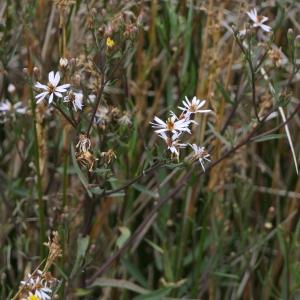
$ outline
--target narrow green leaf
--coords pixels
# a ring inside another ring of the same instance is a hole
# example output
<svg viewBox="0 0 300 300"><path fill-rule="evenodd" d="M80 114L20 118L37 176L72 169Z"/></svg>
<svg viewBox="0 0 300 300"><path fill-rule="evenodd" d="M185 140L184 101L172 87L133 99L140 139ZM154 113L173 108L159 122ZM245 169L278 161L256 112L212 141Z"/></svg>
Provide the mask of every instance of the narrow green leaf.
<svg viewBox="0 0 300 300"><path fill-rule="evenodd" d="M71 272L70 277L71 278L75 275L82 266L86 253L88 249L90 238L91 237L87 236L84 237L80 235L77 239L77 250L75 262L74 266Z"/></svg>
<svg viewBox="0 0 300 300"><path fill-rule="evenodd" d="M150 293L148 292L150 291L144 288L143 288L136 284L127 280L122 280L106 278L97 278L92 284L90 287L97 287L95 286L104 287L112 287L117 288L130 290L137 293L142 294Z"/></svg>
<svg viewBox="0 0 300 300"><path fill-rule="evenodd" d="M120 249L128 239L130 237L131 233L128 227L122 226L118 228L120 230L121 234L118 238L116 242L117 247Z"/></svg>
<svg viewBox="0 0 300 300"><path fill-rule="evenodd" d="M169 288L162 288L146 294L145 295L141 295L137 296L132 300L156 300L165 299L165 297L169 294L172 289L173 288L167 287Z"/></svg>
<svg viewBox="0 0 300 300"><path fill-rule="evenodd" d="M270 135L259 137L253 140L255 142L263 142L271 140L283 138L284 136L284 134L270 134Z"/></svg>

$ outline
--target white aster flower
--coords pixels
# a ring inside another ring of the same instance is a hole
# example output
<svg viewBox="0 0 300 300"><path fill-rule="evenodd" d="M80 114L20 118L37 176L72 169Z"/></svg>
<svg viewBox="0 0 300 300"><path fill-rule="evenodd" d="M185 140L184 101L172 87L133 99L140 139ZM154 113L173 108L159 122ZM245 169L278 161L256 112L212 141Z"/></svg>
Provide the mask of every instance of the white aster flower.
<svg viewBox="0 0 300 300"><path fill-rule="evenodd" d="M27 109L20 101L14 104L11 104L8 100L4 100L0 102L0 117L2 117L5 119L1 120L0 121L4 121L8 119L5 117L13 116L13 118L15 114L25 114L27 110Z"/></svg>
<svg viewBox="0 0 300 300"><path fill-rule="evenodd" d="M19 114L25 114L27 110L26 106L25 108L23 104L23 103L19 101L20 102L15 103L13 106L14 111Z"/></svg>
<svg viewBox="0 0 300 300"><path fill-rule="evenodd" d="M48 287L53 284L56 280L55 278L50 276L49 278L45 277L45 274L40 270L36 270L38 271L34 274L27 274L27 280L21 281L21 286L24 286L29 292L29 296L33 296L34 295L38 297L38 299L43 300L49 300L51 299L52 289Z"/></svg>
<svg viewBox="0 0 300 300"><path fill-rule="evenodd" d="M185 107L178 107L179 109L183 111L188 115L198 113L207 113L211 111L211 110L204 109L200 109L205 105L206 101L207 100L203 100L197 99L197 98L195 95L191 101L186 97L185 96L185 101L182 102L184 106Z"/></svg>
<svg viewBox="0 0 300 300"><path fill-rule="evenodd" d="M42 286L37 286L35 292L35 296L36 296L41 300L51 300L51 298L52 290L50 288Z"/></svg>
<svg viewBox="0 0 300 300"><path fill-rule="evenodd" d="M211 162L210 158L209 160L210 155L209 154L205 149L204 147L200 147L195 144L189 144L192 148L194 150L193 157L192 155L193 160L198 160L200 163L204 172L205 172L205 168L204 164L207 162Z"/></svg>
<svg viewBox="0 0 300 300"><path fill-rule="evenodd" d="M0 114L6 114L12 110L12 104L7 100L2 100L0 103Z"/></svg>
<svg viewBox="0 0 300 300"><path fill-rule="evenodd" d="M157 130L154 131L158 133L165 132L170 132L174 133L179 132L177 133L183 132L187 132L191 134L191 130L188 127L192 121L188 119L184 118L180 119L174 114L173 114L165 122L156 116L154 118L154 122L150 122L151 126Z"/></svg>
<svg viewBox="0 0 300 300"><path fill-rule="evenodd" d="M62 93L65 93L70 86L70 84L65 84L58 86L60 79L60 75L57 71L54 75L54 71L51 71L48 76L48 84L46 85L42 84L38 82L34 86L39 89L43 90L45 91L39 94L35 97L38 103L45 99L45 97L49 96L48 100L49 106L53 101L54 95L59 98L63 97Z"/></svg>
<svg viewBox="0 0 300 300"><path fill-rule="evenodd" d="M67 96L64 97L64 102L70 102L74 105L73 106L76 113L78 109L81 110L82 110L83 103L82 105L83 99L83 94L79 92L79 93L71 91L69 91L67 95Z"/></svg>
<svg viewBox="0 0 300 300"><path fill-rule="evenodd" d="M268 19L268 17L262 16L257 15L257 11L256 8L255 8L250 11L246 13L253 22L253 27L259 27L263 30L267 32L270 32L272 28L269 26L262 23L265 23Z"/></svg>
<svg viewBox="0 0 300 300"><path fill-rule="evenodd" d="M161 132L160 134L159 132L159 137L160 137L165 140L166 143L168 148L172 154L175 154L178 158L179 156L179 148L184 148L188 145L180 142L178 139L181 134L181 133L176 132L170 136L168 136L165 132Z"/></svg>

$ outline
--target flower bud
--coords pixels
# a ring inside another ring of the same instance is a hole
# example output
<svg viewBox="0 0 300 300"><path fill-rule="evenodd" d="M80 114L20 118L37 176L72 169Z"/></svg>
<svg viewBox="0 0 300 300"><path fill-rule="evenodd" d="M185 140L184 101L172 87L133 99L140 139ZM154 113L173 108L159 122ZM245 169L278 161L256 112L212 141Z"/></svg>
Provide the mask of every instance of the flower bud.
<svg viewBox="0 0 300 300"><path fill-rule="evenodd" d="M61 57L59 63L60 67L62 68L66 68L68 65L68 59L63 57Z"/></svg>
<svg viewBox="0 0 300 300"><path fill-rule="evenodd" d="M291 28L289 28L287 33L287 37L290 41L291 40L294 38L294 30Z"/></svg>
<svg viewBox="0 0 300 300"><path fill-rule="evenodd" d="M8 92L12 94L13 93L17 90L16 89L15 85L14 85L10 83L8 86L8 89L7 87Z"/></svg>

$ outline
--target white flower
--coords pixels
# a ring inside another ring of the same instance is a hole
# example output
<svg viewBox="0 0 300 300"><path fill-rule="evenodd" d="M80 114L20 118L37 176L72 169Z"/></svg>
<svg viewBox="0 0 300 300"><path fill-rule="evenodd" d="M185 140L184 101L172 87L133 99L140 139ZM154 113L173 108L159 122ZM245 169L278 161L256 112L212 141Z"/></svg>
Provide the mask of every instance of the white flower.
<svg viewBox="0 0 300 300"><path fill-rule="evenodd" d="M259 27L263 30L267 32L270 32L272 28L269 26L262 23L265 23L268 19L268 18L264 16L259 16L258 17L256 7L249 12L246 13L253 22L253 27Z"/></svg>
<svg viewBox="0 0 300 300"><path fill-rule="evenodd" d="M12 107L12 105L8 100L4 100L0 102L0 112L1 114L5 114L11 111Z"/></svg>
<svg viewBox="0 0 300 300"><path fill-rule="evenodd" d="M77 109L82 110L83 103L82 105L83 99L83 95L82 93L78 93L71 91L70 90L68 94L65 98L64 96L64 102L72 102L74 109L77 113Z"/></svg>
<svg viewBox="0 0 300 300"><path fill-rule="evenodd" d="M212 110L200 109L200 108L204 106L206 102L206 100L201 100L194 96L192 100L191 101L186 97L185 96L185 101L182 102L184 106L185 107L179 107L179 109L185 112L189 115L191 114L200 113L207 113L211 111Z"/></svg>
<svg viewBox="0 0 300 300"><path fill-rule="evenodd" d="M179 132L187 132L191 134L191 132L189 128L188 127L192 121L188 119L184 118L180 119L174 114L172 114L172 116L168 118L166 122L165 122L156 116L155 115L154 120L156 122L150 122L150 123L157 133L166 132L168 131L174 133Z"/></svg>
<svg viewBox="0 0 300 300"><path fill-rule="evenodd" d="M18 101L20 102L15 103L13 106L14 111L19 114L25 114L27 110L27 108L23 106L22 102Z"/></svg>
<svg viewBox="0 0 300 300"><path fill-rule="evenodd" d="M5 117L11 114L13 114L12 115L16 113L19 114L25 114L27 110L27 108L23 106L22 102L18 102L12 105L8 100L4 100L0 102L0 116L4 116Z"/></svg>
<svg viewBox="0 0 300 300"><path fill-rule="evenodd" d="M41 270L37 270L35 273L26 275L26 280L22 281L21 282L21 289L22 289L27 293L27 297L24 299L31 299L48 300L52 299L52 296L53 290L55 286L58 282L58 280L52 276L50 272L45 272L44 274Z"/></svg>
<svg viewBox="0 0 300 300"><path fill-rule="evenodd" d="M210 158L209 160L210 155L208 153L205 149L204 147L200 147L195 144L189 144L192 148L194 150L193 157L194 160L198 160L200 163L204 172L205 172L205 168L204 166L205 162L211 162Z"/></svg>
<svg viewBox="0 0 300 300"><path fill-rule="evenodd" d="M61 98L63 97L62 93L65 93L70 86L70 84L66 84L59 86L58 86L60 79L60 75L57 71L54 75L54 71L51 71L48 76L48 84L44 85L38 82L34 86L39 89L43 90L45 91L37 95L36 96L37 103L41 102L46 96L49 96L48 101L49 105L52 103L54 96Z"/></svg>
<svg viewBox="0 0 300 300"><path fill-rule="evenodd" d="M181 134L177 132L173 134L170 136L168 136L165 132L161 132L160 134L159 132L159 137L160 137L165 140L166 143L168 148L171 152L172 154L176 154L177 158L179 156L179 152L178 148L183 148L187 146L187 144L180 143L180 142L178 139Z"/></svg>
<svg viewBox="0 0 300 300"><path fill-rule="evenodd" d="M35 291L35 295L41 300L50 300L51 298L52 290L50 288L42 286L37 286Z"/></svg>

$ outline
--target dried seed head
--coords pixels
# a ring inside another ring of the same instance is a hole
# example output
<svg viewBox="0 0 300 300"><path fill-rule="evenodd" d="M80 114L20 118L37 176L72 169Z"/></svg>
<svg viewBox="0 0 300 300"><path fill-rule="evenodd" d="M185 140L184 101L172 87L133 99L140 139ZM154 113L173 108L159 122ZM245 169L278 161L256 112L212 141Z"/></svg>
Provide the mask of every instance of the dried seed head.
<svg viewBox="0 0 300 300"><path fill-rule="evenodd" d="M76 148L78 148L80 153L87 152L91 147L91 142L89 138L88 138L86 134L80 134L79 136L79 140L76 146Z"/></svg>
<svg viewBox="0 0 300 300"><path fill-rule="evenodd" d="M43 244L49 248L49 252L44 270L46 272L53 263L55 261L60 257L62 256L62 250L60 244L60 239L59 235L57 231L53 231L52 234L52 239L49 238L47 243L45 243ZM50 275L48 273L48 279Z"/></svg>
<svg viewBox="0 0 300 300"><path fill-rule="evenodd" d="M93 154L89 151L84 151L86 152L76 153L76 158L80 165L87 167L90 173L92 171L95 163L98 159L95 158Z"/></svg>
<svg viewBox="0 0 300 300"><path fill-rule="evenodd" d="M114 151L112 150L114 149L110 149L106 152L102 152L101 155L101 157L103 157L105 162L108 164L114 159L118 158L117 157Z"/></svg>

